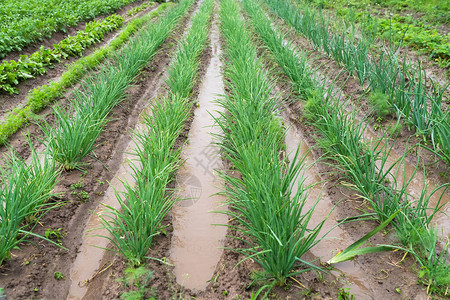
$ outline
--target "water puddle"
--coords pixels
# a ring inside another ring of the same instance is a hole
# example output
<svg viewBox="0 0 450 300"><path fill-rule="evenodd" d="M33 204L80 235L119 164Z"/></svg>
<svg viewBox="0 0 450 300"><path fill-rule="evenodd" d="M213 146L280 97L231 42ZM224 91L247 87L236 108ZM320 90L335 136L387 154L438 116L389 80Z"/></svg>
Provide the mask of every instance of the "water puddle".
<svg viewBox="0 0 450 300"><path fill-rule="evenodd" d="M315 226L328 216L333 207L332 200L321 192L325 183L320 183L319 170L313 165L306 168L305 173L305 185L312 185L317 184L310 190L310 194L305 205L305 210L311 208L317 198L321 195L321 199L317 204L313 216L310 221L309 226L311 228ZM364 272L355 261L349 261L337 264L331 272L335 277L345 276L345 280L344 284L357 299L369 299L373 298L373 291L367 283L369 281ZM328 236L309 251L315 256L321 259L321 261L327 261L339 251L344 249L355 241L344 231L339 227L335 227ZM300 132L290 124L286 117L284 121L288 129L285 141L289 160L292 161L298 146L300 143L300 157L307 154L307 158L305 162L308 165L315 161L311 152L308 153L309 149ZM322 228L321 235L332 229L336 225L337 215L332 211ZM298 190L294 187L293 194Z"/></svg>
<svg viewBox="0 0 450 300"><path fill-rule="evenodd" d="M398 180L400 189L404 178L408 180L414 175L413 179L407 189L407 192L416 199L419 199L425 184L428 183L427 191L427 195L430 195L434 188L440 185L433 178L425 177L424 176L423 170L420 165L415 174L416 165L411 164L405 160L400 165L398 163L399 171L396 175L396 179ZM450 234L450 224L449 220L450 208L450 195L441 189L435 193L430 197L430 201L428 207L433 208L438 204L443 206L439 212L434 217L433 222L437 228L439 234L446 240ZM397 154L393 148L389 155L385 169L388 169L395 162L402 156ZM373 132L371 128L366 128L364 135L367 143L375 141L379 139L375 132ZM380 141L379 150L383 147L384 143ZM396 174L397 166L390 173Z"/></svg>
<svg viewBox="0 0 450 300"><path fill-rule="evenodd" d="M71 270L70 278L72 282L67 299L74 300L82 299L87 290L87 283L97 272L101 271L101 262L106 250L102 249L108 247L109 240L105 238L110 236L106 229L100 229L101 223L98 216L105 208L103 205L99 204L94 214L92 214L85 228L85 232L82 239L83 241L76 259ZM134 141L130 141L124 153L123 162L120 167L105 193L102 204L110 206L117 209L120 207L115 194L115 189L118 193L126 191L121 181L127 181L132 185L135 183L132 176L132 171L130 162L133 157L132 153L136 146ZM88 232L94 229L96 230Z"/></svg>
<svg viewBox="0 0 450 300"><path fill-rule="evenodd" d="M217 148L212 146L213 140L211 133L219 133L219 127L211 127L215 123L213 117L219 115L216 111L221 108L212 102L224 90L221 73L221 63L220 59L221 51L219 43L219 32L217 24L213 22L211 29L210 36L212 47L212 58L205 74L205 78L201 84L198 99L199 107L195 111L195 115L189 133L189 144L182 152L182 158L186 160L178 172L177 179L177 186L180 198L187 199L177 203L172 210L173 222L174 227L170 260L175 266L174 270L178 283L189 289L198 290L203 290L212 276L222 253L219 248L223 246L227 227L212 224L226 224L228 216L210 212L223 209L221 202L226 198L214 194L220 192L222 184L214 171L221 168L221 160L217 152Z"/></svg>

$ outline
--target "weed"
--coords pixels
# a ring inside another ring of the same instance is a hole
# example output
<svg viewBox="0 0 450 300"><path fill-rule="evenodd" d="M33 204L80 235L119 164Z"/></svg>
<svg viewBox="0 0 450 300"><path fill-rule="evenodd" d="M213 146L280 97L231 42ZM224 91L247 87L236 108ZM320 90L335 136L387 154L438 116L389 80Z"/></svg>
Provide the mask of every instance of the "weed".
<svg viewBox="0 0 450 300"><path fill-rule="evenodd" d="M55 271L54 274L55 279L58 280L64 280L65 278L63 274L61 272Z"/></svg>
<svg viewBox="0 0 450 300"><path fill-rule="evenodd" d="M77 183L73 184L72 183L70 187L72 191L74 191L74 190L83 188L83 180L78 181Z"/></svg>
<svg viewBox="0 0 450 300"><path fill-rule="evenodd" d="M393 112L393 109L390 103L388 96L385 94L377 92L375 92L370 94L368 99L375 112L376 116L382 119L386 118L389 115Z"/></svg>
<svg viewBox="0 0 450 300"><path fill-rule="evenodd" d="M355 298L355 296L354 295L350 293L350 289L348 288L340 288L338 292L338 300L354 300Z"/></svg>
<svg viewBox="0 0 450 300"><path fill-rule="evenodd" d="M62 228L54 229L48 228L45 233L45 237L48 239L53 239L57 241L59 243L61 243L61 240L66 234L62 232Z"/></svg>
<svg viewBox="0 0 450 300"><path fill-rule="evenodd" d="M125 276L117 280L124 284L124 287L131 289L136 289L131 291L122 293L120 296L120 299L128 300L151 299L157 299L157 291L152 287L148 287L150 282L153 277L154 272L149 270L143 266L136 268L130 267L125 270Z"/></svg>

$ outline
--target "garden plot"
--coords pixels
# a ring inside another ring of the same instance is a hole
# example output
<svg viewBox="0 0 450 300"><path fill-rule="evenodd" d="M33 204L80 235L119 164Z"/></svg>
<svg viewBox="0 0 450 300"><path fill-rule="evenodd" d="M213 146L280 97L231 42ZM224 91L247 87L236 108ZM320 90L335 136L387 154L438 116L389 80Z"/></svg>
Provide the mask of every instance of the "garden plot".
<svg viewBox="0 0 450 300"><path fill-rule="evenodd" d="M447 178L449 171L441 136L430 143L430 134L416 134L417 126L396 132L394 118L386 123L374 122L366 84L379 69L370 67L358 78L359 69L351 71L335 54L327 56L310 42L293 33L288 24L280 22L264 1L207 0L201 1L183 0L162 9L124 44L109 49L106 61L83 77L56 105L40 112L38 121L6 139L23 160L3 158L1 184L2 213L14 202L13 196L28 193L40 205L14 224L20 230L10 241L20 241L4 258L0 270L0 293L9 298L90 299L170 299L174 298L219 299L379 299L446 297L448 293L448 216L442 213L448 209ZM48 173L48 188L33 189ZM436 135L447 125L430 124ZM28 131L30 145L21 134ZM12 153L6 146L1 153ZM10 174L29 174L22 178Z"/></svg>

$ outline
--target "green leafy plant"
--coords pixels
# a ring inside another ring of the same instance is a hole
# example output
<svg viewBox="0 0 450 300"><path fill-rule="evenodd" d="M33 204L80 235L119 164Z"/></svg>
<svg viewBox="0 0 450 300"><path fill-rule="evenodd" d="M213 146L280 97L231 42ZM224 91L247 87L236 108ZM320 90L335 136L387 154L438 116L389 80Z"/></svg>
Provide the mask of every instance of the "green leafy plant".
<svg viewBox="0 0 450 300"><path fill-rule="evenodd" d="M31 162L29 165L11 149L9 154L6 158L5 164L0 167L0 204L0 264L10 256L10 251L17 248L20 243L26 240L29 235L38 236L31 231L46 211L62 205L49 202L47 201L54 195L52 191L59 177L60 171L50 159L46 152L42 163L39 156L30 142L28 141L31 151Z"/></svg>
<svg viewBox="0 0 450 300"><path fill-rule="evenodd" d="M174 172L178 169L180 149L174 150L175 143L184 128L184 124L188 119L192 105L187 98L191 93L193 86L191 82L196 78L198 69L198 59L205 45L207 37L207 29L212 12L213 0L208 0L203 3L198 13L193 19L192 26L185 39L181 41L173 63L169 67L169 77L167 81L169 88L169 95L158 101L152 106L151 113L141 115L146 128L133 134L137 147L135 154L141 166L140 170L133 164L133 176L137 185L133 186L124 181L126 193L115 193L120 205L120 210L109 207L99 216L104 227L108 230L112 237L107 237L115 246L114 250L126 257L132 265L139 266L148 258L146 254L152 245L154 237L162 232L161 222L175 202L173 192L166 187L172 181ZM193 1L183 1L179 13L186 11Z"/></svg>
<svg viewBox="0 0 450 300"><path fill-rule="evenodd" d="M145 24L172 5L169 3L163 3L154 11L140 18L132 20L122 31L117 38L111 41L108 45L85 57L80 59L70 66L67 71L63 73L59 81L52 81L47 85L43 85L38 88L33 89L27 96L27 103L24 107L16 108L5 116L5 121L0 124L0 144L4 144L7 139L31 119L34 113L38 113L53 101L62 96L63 92L68 88L76 83L89 71L100 64L104 60L109 57L124 44Z"/></svg>
<svg viewBox="0 0 450 300"><path fill-rule="evenodd" d="M58 280L64 280L65 278L65 277L61 272L55 271L54 274L55 279Z"/></svg>
<svg viewBox="0 0 450 300"><path fill-rule="evenodd" d="M65 235L66 234L61 231L64 229L60 228L54 229L48 228L45 233L45 237L48 239L52 239L55 240L60 244L61 244L61 240Z"/></svg>
<svg viewBox="0 0 450 300"><path fill-rule="evenodd" d="M8 53L14 51L21 51L24 47L33 42L39 41L45 37L49 38L54 32L65 32L67 27L74 26L80 22L89 20L97 16L108 14L133 1L131 0L98 0L94 1L84 0L76 0L68 2L60 2L52 0L26 0L19 2L11 0L5 0L0 5L0 23L3 24L0 34L0 58L2 58Z"/></svg>
<svg viewBox="0 0 450 300"><path fill-rule="evenodd" d="M125 276L117 280L122 282L126 288L134 288L135 290L127 292L121 293L120 299L129 300L156 299L157 295L157 291L152 287L148 287L150 282L153 277L154 272L149 270L143 266L136 268L130 267L125 270Z"/></svg>
<svg viewBox="0 0 450 300"><path fill-rule="evenodd" d="M40 50L30 55L21 55L17 62L13 60L5 61L0 64L0 89L10 93L18 93L18 89L14 87L20 83L20 82L36 76L41 75L47 72L46 68L51 66L70 56L81 56L84 50L93 44L101 41L105 33L112 31L122 26L124 22L124 18L115 14L105 18L103 21L93 21L87 24L85 30L80 31L74 36L69 36L57 44L54 45L52 50L43 48L45 46L41 46Z"/></svg>

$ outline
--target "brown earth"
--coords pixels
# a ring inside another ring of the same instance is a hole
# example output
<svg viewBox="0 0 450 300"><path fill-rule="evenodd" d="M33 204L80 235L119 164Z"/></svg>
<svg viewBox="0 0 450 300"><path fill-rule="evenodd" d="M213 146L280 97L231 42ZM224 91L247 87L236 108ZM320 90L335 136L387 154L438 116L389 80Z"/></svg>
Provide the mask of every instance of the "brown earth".
<svg viewBox="0 0 450 300"><path fill-rule="evenodd" d="M124 150L130 140L130 131L139 121L139 115L148 104L164 94L164 77L175 47L189 21L185 20L172 37L168 39L149 65L143 69L133 85L127 92L127 99L111 113L111 121L97 141L96 158L86 158L88 166L85 171L72 171L63 173L56 190L62 192L61 196L51 199L55 203L64 203L64 205L45 214L34 232L43 235L48 228L56 229L61 228L64 235L62 242L70 251L65 251L36 238L29 238L30 243L21 245L20 250L14 250L11 259L0 266L0 286L4 287L8 299L27 299L32 298L65 299L71 284L69 275L81 243L86 223L91 213L101 201L107 185L100 182L110 181L122 162ZM261 286L248 287L252 281L252 275L262 270L252 259L235 266L245 257L235 252L226 249L217 265L215 275L204 292L194 292L184 288L177 283L173 272L173 268L158 261L150 260L145 266L155 274L149 284L160 299L184 298L209 299L249 299ZM356 257L355 262L362 271L364 283L368 288L367 294L359 299L427 299L424 287L417 284L416 266L411 258L400 252L387 252ZM315 272L303 273L288 281L287 287L274 287L269 296L274 299L337 299L340 289L348 286L347 277L331 270L321 275ZM85 299L118 299L123 292L137 289L134 287L127 287L117 280L123 277L127 266L125 259L111 252L106 252L98 272L88 281L88 289ZM320 180L327 181L323 193L333 204L338 219L359 215L368 206L343 184L342 179L326 161L317 164ZM318 73L329 74L327 79L334 79L333 74L341 74L336 83L350 100L364 111L369 111L369 105L357 80L342 73L341 68L329 58L313 50L308 41L292 34L288 36L307 52L312 64L319 66ZM316 146L314 129L305 123L302 112L303 104L295 98L286 79L277 72L277 90L282 91L284 108L288 118L301 134L304 141L310 148L315 159L321 158L322 153ZM167 234L155 237L155 246L149 251L149 256L161 259L169 257L172 233L170 213L163 221ZM30 152L22 134L29 131L37 147L42 134L35 123L11 137L10 143L25 159ZM353 240L357 240L375 227L376 223L372 221L357 221L340 226ZM196 99L199 86L211 58L211 45L204 50L201 59L199 77L194 88L192 99ZM88 193L90 199L85 203L77 195L71 194L71 186L82 181L82 189ZM373 244L390 243L395 236L378 234L369 241ZM243 243L228 236L225 241L225 248L241 248ZM184 132L177 141L177 147L181 147L186 141L192 118L185 125ZM405 139L412 134L406 131L395 143L395 148L403 149ZM53 117L49 108L39 115L52 124ZM66 280L57 281L53 272L61 272ZM303 259L312 260L318 258L309 252ZM245 238L229 228L228 235ZM322 262L316 260L315 264L330 268ZM62 105L67 105L67 97L60 101ZM3 146L0 150L3 154L7 150ZM261 52L267 60L271 58ZM227 169L231 169L230 165L225 163Z"/></svg>
<svg viewBox="0 0 450 300"><path fill-rule="evenodd" d="M48 228L56 229L61 228L64 234L63 245L70 250L68 252L35 238L29 238L29 242L20 246L21 251L13 251L12 258L0 267L0 286L4 287L8 299L42 298L51 299L62 299L66 297L70 284L69 276L71 267L81 244L81 237L91 211L95 209L108 186L98 181L106 182L110 181L121 164L123 152L130 139L129 129L133 128L138 121L141 110L145 107L147 99L142 99L161 85L161 78L169 63L169 59L179 36L179 32L167 40L149 65L145 67L137 78L134 85L128 89L126 100L120 105L114 108L110 116L110 121L98 140L95 152L96 157L86 158L87 168L83 171L76 170L63 173L55 190L62 193L59 199L51 199L64 205L45 214L40 221L34 232L43 236ZM30 152L19 132L11 139L11 143L24 159ZM83 183L81 190L88 192L89 198L85 204L78 195L71 195L71 186L79 182ZM43 136L37 125L31 125L27 129L33 137L34 142ZM67 279L59 282L55 279L54 272L61 272ZM42 114L50 124L53 118L48 109ZM67 99L63 99L60 104L67 105Z"/></svg>

